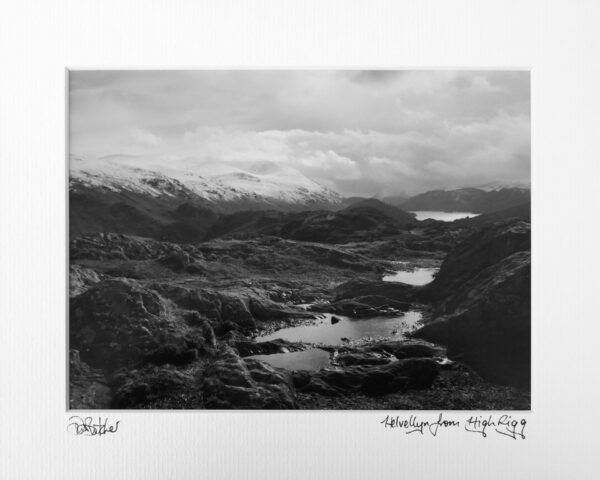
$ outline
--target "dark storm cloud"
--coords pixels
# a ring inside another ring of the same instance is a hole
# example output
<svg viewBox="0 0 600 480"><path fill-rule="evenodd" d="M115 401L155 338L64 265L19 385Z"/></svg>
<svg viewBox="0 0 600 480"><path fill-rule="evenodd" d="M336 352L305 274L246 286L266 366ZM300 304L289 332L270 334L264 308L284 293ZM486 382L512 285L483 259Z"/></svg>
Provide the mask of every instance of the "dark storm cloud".
<svg viewBox="0 0 600 480"><path fill-rule="evenodd" d="M493 182L530 181L530 113L529 74L525 72L444 71L82 71L70 74L71 153L94 158L114 154L161 156L168 162L192 158L240 164L247 161L270 160L287 164L347 195L391 194Z"/></svg>

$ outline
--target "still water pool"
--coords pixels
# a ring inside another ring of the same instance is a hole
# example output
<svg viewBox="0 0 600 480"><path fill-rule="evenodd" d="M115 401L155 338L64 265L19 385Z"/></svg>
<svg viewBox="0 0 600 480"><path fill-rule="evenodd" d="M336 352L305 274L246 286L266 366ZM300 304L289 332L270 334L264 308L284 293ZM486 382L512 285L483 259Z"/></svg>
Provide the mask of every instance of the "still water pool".
<svg viewBox="0 0 600 480"><path fill-rule="evenodd" d="M389 317L376 317L364 319L353 319L339 315L325 314L317 323L284 328L267 335L255 338L257 342L281 339L293 342L300 342L330 345L341 345L348 341L369 338L390 338L403 339L404 335L419 326L422 316L421 312L414 310L410 310L397 316ZM338 323L332 323L332 317L339 319Z"/></svg>
<svg viewBox="0 0 600 480"><path fill-rule="evenodd" d="M459 219L475 217L479 215L475 213L465 212L454 212L432 211L414 211L410 213L416 214L416 220L423 221L421 220L432 219L447 222L451 222Z"/></svg>

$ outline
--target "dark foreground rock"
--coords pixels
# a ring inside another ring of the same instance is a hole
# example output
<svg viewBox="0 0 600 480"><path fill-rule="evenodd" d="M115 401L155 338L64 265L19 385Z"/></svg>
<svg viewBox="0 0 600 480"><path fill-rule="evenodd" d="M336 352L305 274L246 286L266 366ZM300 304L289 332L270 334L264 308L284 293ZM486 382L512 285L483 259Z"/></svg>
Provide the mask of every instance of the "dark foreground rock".
<svg viewBox="0 0 600 480"><path fill-rule="evenodd" d="M206 368L204 380L202 388L204 393L204 404L206 408L219 409L293 409L297 408L294 388L291 375L282 370L277 370L262 362L251 359L242 359L230 348L226 348L222 354Z"/></svg>
<svg viewBox="0 0 600 480"><path fill-rule="evenodd" d="M100 370L92 368L81 360L78 350L70 350L69 374L70 392L70 409L101 409L109 407L111 396L110 388L104 375Z"/></svg>
<svg viewBox="0 0 600 480"><path fill-rule="evenodd" d="M305 392L297 391L296 396L300 409L320 409L387 410L530 410L530 396L528 392L514 387L491 384L467 366L458 362L450 369L441 369L438 376L429 388L401 390L383 395L368 395L360 391L338 395L325 395L312 392Z"/></svg>
<svg viewBox="0 0 600 480"><path fill-rule="evenodd" d="M398 359L402 359L419 357L424 358L443 358L446 354L445 349L427 342L411 340L412 341L384 341L368 347L371 351L380 352L384 352L392 355Z"/></svg>
<svg viewBox="0 0 600 480"><path fill-rule="evenodd" d="M109 279L98 283L74 299L71 304L70 315L70 345L79 351L83 361L96 368L111 371L117 368L135 365L140 362L185 364L192 361L211 344L211 340L204 327L195 328L188 325L177 310L156 292L142 286L138 282L128 279Z"/></svg>
<svg viewBox="0 0 600 480"><path fill-rule="evenodd" d="M165 409L202 408L202 393L199 387L197 368L192 368L183 370L171 365L156 366L150 365L138 369L124 370L115 375L113 381L113 389L114 393L110 403L110 408L121 409Z"/></svg>
<svg viewBox="0 0 600 480"><path fill-rule="evenodd" d="M465 284L471 283L482 271L491 266L517 252L530 252L531 246L531 226L529 222L518 220L500 222L477 231L458 244L456 248L450 252L442 264L433 282L424 288L427 298L436 302L438 309L442 308L446 313L459 306L465 293Z"/></svg>
<svg viewBox="0 0 600 480"><path fill-rule="evenodd" d="M422 389L430 387L439 372L439 366L434 360L426 358L411 358L403 360L388 361L381 365L355 365L339 370L324 369L313 374L306 372L298 372L294 374L294 383L299 392L308 393L312 392L324 395L343 395L354 392L361 392L367 395L383 395L409 389Z"/></svg>
<svg viewBox="0 0 600 480"><path fill-rule="evenodd" d="M336 358L336 363L343 366L364 365L380 365L390 363L392 357L378 353L359 351L351 351L349 352L339 354Z"/></svg>
<svg viewBox="0 0 600 480"><path fill-rule="evenodd" d="M496 382L530 388L531 352L531 293L530 225L524 221L500 224L471 236L448 256L434 282L428 287L429 293L436 303L435 320L415 332L415 336L448 346L448 355L459 357L472 366L485 377Z"/></svg>

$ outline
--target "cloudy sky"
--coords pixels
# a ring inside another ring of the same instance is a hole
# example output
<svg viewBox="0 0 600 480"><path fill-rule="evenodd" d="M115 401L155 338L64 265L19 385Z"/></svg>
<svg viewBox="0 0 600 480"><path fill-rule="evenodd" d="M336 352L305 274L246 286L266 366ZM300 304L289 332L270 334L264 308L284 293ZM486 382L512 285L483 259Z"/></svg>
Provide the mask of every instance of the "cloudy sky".
<svg viewBox="0 0 600 480"><path fill-rule="evenodd" d="M243 168L245 162L268 160L294 167L312 179L348 196L412 194L436 188L451 188L489 183L530 182L530 93L528 72L436 71L81 71L70 73L70 150L72 154L101 161L104 156L131 155L175 164L180 161L221 162Z"/></svg>

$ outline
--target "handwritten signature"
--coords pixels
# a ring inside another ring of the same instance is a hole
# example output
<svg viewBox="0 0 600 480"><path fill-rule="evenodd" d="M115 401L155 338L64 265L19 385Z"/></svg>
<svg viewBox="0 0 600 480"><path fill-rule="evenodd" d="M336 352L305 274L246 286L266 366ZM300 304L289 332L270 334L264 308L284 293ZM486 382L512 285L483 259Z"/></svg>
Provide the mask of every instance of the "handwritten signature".
<svg viewBox="0 0 600 480"><path fill-rule="evenodd" d="M463 429L468 432L479 434L486 439L490 431L514 439L525 439L525 429L527 422L525 418L514 418L510 415L503 414L498 416L488 415L487 417L483 416L471 416L466 419L462 425ZM461 421L455 420L445 419L440 412L438 416L435 420L421 420L417 415L411 415L407 418L387 415L380 423L384 425L384 428L398 428L402 430L407 434L418 433L423 434L428 433L435 437L441 429L457 428L461 428Z"/></svg>
<svg viewBox="0 0 600 480"><path fill-rule="evenodd" d="M97 422L91 417L72 416L68 418L70 423L67 426L67 431L75 435L94 436L101 436L110 433L116 433L118 429L120 421L116 421L115 425L110 425L108 418L102 419L102 417L98 417Z"/></svg>

